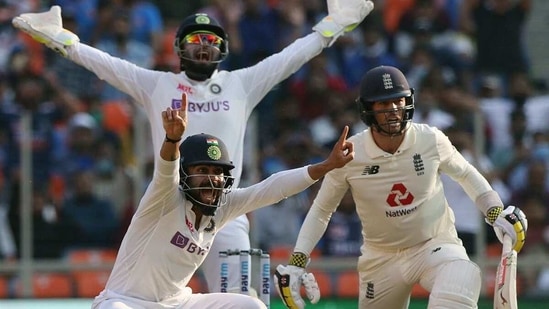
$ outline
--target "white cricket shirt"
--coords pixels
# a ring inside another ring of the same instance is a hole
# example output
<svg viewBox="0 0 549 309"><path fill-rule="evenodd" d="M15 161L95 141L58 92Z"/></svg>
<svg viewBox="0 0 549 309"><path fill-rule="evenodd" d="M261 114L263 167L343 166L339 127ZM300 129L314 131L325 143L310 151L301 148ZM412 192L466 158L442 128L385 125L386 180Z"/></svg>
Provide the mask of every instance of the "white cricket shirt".
<svg viewBox="0 0 549 309"><path fill-rule="evenodd" d="M228 194L227 204L219 208L214 217L203 217L200 226L195 226L195 217L191 202L186 200L183 193L179 189L179 160L165 161L158 157L153 178L142 199L119 249L116 261L104 291L97 297L96 302L109 297L132 299L157 303L167 306L175 306L182 303L191 293L191 289L186 287L190 279L205 258L216 232L228 222L239 216L258 208L277 203L281 200L304 190L315 182L309 175L306 167L276 173L259 183L246 188L235 189Z"/></svg>
<svg viewBox="0 0 549 309"><path fill-rule="evenodd" d="M354 143L355 159L342 168L334 170L327 174L302 227L296 246L296 251L310 253L324 232L328 221L348 188L351 190L363 228L362 234L365 244L391 250L396 250L413 246L443 233L455 233L454 216L445 198L439 173L445 173L462 185L471 199L475 200L481 194L493 189L479 172L463 158L441 131L428 125L412 123L405 133L404 141L394 154L386 153L376 145L369 128L347 139Z"/></svg>
<svg viewBox="0 0 549 309"><path fill-rule="evenodd" d="M214 135L223 141L235 166L231 173L235 178L235 187L238 187L242 171L243 147L247 121L255 107L273 87L291 75L312 58L320 53L326 45L326 39L314 32L297 40L278 53L268 57L254 66L233 71L216 71L209 80L201 82L191 80L183 73L162 72L142 68L124 60L113 57L99 50L82 43L77 44L69 50L69 58L93 72L101 79L128 94L143 107L151 126L155 158L159 151L165 135L160 115L167 107L180 108L182 92L186 92L188 97L188 124L184 137L191 135L203 133Z"/></svg>

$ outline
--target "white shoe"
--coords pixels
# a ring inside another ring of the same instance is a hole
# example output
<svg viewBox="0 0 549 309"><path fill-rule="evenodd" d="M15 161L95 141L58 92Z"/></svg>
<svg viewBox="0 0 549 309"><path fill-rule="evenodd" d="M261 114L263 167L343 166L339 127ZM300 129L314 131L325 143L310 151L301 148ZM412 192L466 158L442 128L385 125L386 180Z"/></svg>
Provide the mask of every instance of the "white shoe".
<svg viewBox="0 0 549 309"><path fill-rule="evenodd" d="M49 11L38 13L25 13L13 18L12 23L15 27L27 33L37 41L58 52L64 56L67 56L67 47L75 44L79 39L77 35L63 28L61 14L61 8L56 5L51 7Z"/></svg>

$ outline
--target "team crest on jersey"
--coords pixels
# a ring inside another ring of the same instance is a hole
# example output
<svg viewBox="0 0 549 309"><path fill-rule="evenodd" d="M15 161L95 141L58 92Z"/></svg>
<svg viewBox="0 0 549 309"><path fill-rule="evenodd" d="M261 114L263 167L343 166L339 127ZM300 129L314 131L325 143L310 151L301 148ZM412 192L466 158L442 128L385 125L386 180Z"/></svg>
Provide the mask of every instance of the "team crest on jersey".
<svg viewBox="0 0 549 309"><path fill-rule="evenodd" d="M220 85L216 84L212 84L210 87L210 91L214 94L218 94L220 93L222 89Z"/></svg>
<svg viewBox="0 0 549 309"><path fill-rule="evenodd" d="M414 153L413 160L414 168L418 176L423 175L424 173L424 163L420 154L416 153L415 155Z"/></svg>
<svg viewBox="0 0 549 309"><path fill-rule="evenodd" d="M365 297L368 299L374 299L375 295L374 284L372 281L368 281L370 282L367 282L367 285Z"/></svg>

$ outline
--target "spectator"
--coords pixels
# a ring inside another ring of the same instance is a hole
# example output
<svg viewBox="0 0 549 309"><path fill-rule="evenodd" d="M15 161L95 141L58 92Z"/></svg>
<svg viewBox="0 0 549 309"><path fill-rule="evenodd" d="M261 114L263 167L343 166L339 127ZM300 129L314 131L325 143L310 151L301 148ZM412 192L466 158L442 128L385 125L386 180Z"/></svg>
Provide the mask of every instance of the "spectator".
<svg viewBox="0 0 549 309"><path fill-rule="evenodd" d="M123 220L126 212L127 208L132 206L133 195L132 194L132 179L130 171L122 164L122 160L121 143L113 133L100 138L95 146L94 167L95 176L95 181L93 185L94 191L98 198L108 200L113 207L118 220Z"/></svg>
<svg viewBox="0 0 549 309"><path fill-rule="evenodd" d="M444 10L438 7L435 0L415 0L414 5L403 13L399 20L395 35L396 52L401 59L408 59L415 46L420 45L427 45L433 47L439 45L435 42L440 39L451 31L451 26L449 17Z"/></svg>
<svg viewBox="0 0 549 309"><path fill-rule="evenodd" d="M49 88L45 80L39 76L24 73L13 78L15 100L4 105L0 111L0 129L6 139L6 148L5 175L10 185L17 186L20 180L21 150L25 129L23 119L30 119L29 133L31 140L30 145L32 153L32 162L33 166L32 173L33 181L40 183L48 183L52 171L53 155L54 125L60 113L49 100ZM14 189L10 188L10 192Z"/></svg>
<svg viewBox="0 0 549 309"><path fill-rule="evenodd" d="M251 224L252 226L250 234L252 243L254 243L262 250L269 250L274 247L291 247L295 242L304 216L309 206L309 201L307 192L302 192L298 194L284 199L276 204L256 210L252 214Z"/></svg>
<svg viewBox="0 0 549 309"><path fill-rule="evenodd" d="M338 137L337 128L348 124L350 128L350 132L357 133L365 129L365 125L359 118L356 113L356 107L352 99L337 92L329 92L323 99L326 109L322 114L322 115L308 122L308 129L316 145L320 145L329 150L337 140Z"/></svg>
<svg viewBox="0 0 549 309"><path fill-rule="evenodd" d="M335 69L335 64L329 61L331 60L326 53L321 53L309 61L296 75L292 76L289 82L289 90L292 96L296 97L299 101L299 114L308 121L313 120L318 117L329 114L331 108L330 103L325 98L336 95L341 97L345 97L349 90L344 78Z"/></svg>
<svg viewBox="0 0 549 309"><path fill-rule="evenodd" d="M141 42L152 47L153 53L156 54L160 52L162 48L162 41L164 20L157 5L150 1L142 0L121 0L122 3L125 8L129 10L130 14L130 18L131 38Z"/></svg>
<svg viewBox="0 0 549 309"><path fill-rule="evenodd" d="M381 65L400 66L398 59L392 52L389 47L389 43L386 37L382 23L380 19L380 15L373 14L358 26L362 34L361 41L357 41L354 45L346 47L342 52L343 56L342 65L342 71L348 86L352 89L357 89L360 81L364 73L370 69Z"/></svg>
<svg viewBox="0 0 549 309"><path fill-rule="evenodd" d="M64 229L59 220L59 211L58 206L54 205L51 200L49 195L48 188L36 183L33 189L32 196L32 221L33 226L32 235L32 254L33 258L42 259L53 259L60 258L67 243L68 231ZM21 251L21 212L21 206L16 204L16 207L12 207L9 214L10 223L18 250L18 257L20 257ZM21 194L17 191L12 194Z"/></svg>
<svg viewBox="0 0 549 309"><path fill-rule="evenodd" d="M511 115L517 108L514 102L505 95L503 87L503 82L499 76L495 75L485 75L480 82L480 88L478 93L479 99L479 105L487 125L488 132L487 137L487 153L491 155L496 151L503 149L507 149L513 145L513 136L511 133L512 126L511 121Z"/></svg>
<svg viewBox="0 0 549 309"><path fill-rule="evenodd" d="M73 115L69 120L67 131L65 156L58 158L58 173L67 178L77 171L95 168L96 160L95 155L97 142L103 133L95 118L88 113L82 112Z"/></svg>
<svg viewBox="0 0 549 309"><path fill-rule="evenodd" d="M439 99L437 95L437 92L431 84L427 82L423 82L418 93L418 101L422 103L417 106L414 116L418 122L425 123L435 127L441 130L445 130L455 124L455 117L441 108Z"/></svg>
<svg viewBox="0 0 549 309"><path fill-rule="evenodd" d="M296 240L302 220L309 207L308 189L302 192L287 198L269 207L262 208L253 212L252 229L251 236L261 249L267 250L274 246L291 246ZM273 149L273 153L264 158L262 164L263 178L280 171L301 166L318 161L319 150L311 143L311 138L307 134L301 133L291 133L293 134L283 135L275 142ZM277 222L277 224L272 224L272 222Z"/></svg>
<svg viewBox="0 0 549 309"><path fill-rule="evenodd" d="M107 200L99 198L93 191L93 186L96 180L93 170L89 169L82 169L74 172L70 181L72 185L71 193L65 200L61 209L61 219L68 229L66 233L71 236L68 249L79 247L93 247L108 248L116 245L116 240L119 224L115 211L111 203Z"/></svg>
<svg viewBox="0 0 549 309"><path fill-rule="evenodd" d="M532 151L530 157L515 168L510 175L508 182L511 188L513 188L513 203L517 204L529 197L536 197L545 201L549 201L549 168L547 164L549 157L544 156L542 157L540 152Z"/></svg>
<svg viewBox="0 0 549 309"><path fill-rule="evenodd" d="M509 175L514 168L527 160L530 155L530 150L527 139L526 130L527 123L526 118L522 110L516 110L511 113L509 126L510 126L509 134L512 140L510 145L506 147L504 146L494 150L489 154L496 167L500 172L504 181L508 182Z"/></svg>
<svg viewBox="0 0 549 309"><path fill-rule="evenodd" d="M525 49L524 30L531 5L531 0L463 0L461 10L461 30L475 39L476 45L476 72L480 74L500 74L507 78L509 74L519 71L527 72L529 68L529 60Z"/></svg>

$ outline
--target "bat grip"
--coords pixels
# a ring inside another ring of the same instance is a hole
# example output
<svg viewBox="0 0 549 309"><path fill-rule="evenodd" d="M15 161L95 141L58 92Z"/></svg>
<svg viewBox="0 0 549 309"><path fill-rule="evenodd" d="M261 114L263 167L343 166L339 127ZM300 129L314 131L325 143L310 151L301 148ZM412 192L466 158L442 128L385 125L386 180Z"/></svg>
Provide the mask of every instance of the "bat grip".
<svg viewBox="0 0 549 309"><path fill-rule="evenodd" d="M512 249L513 244L512 242L512 238L506 234L504 234L503 239L503 246L502 251L503 253L507 253L511 251Z"/></svg>

